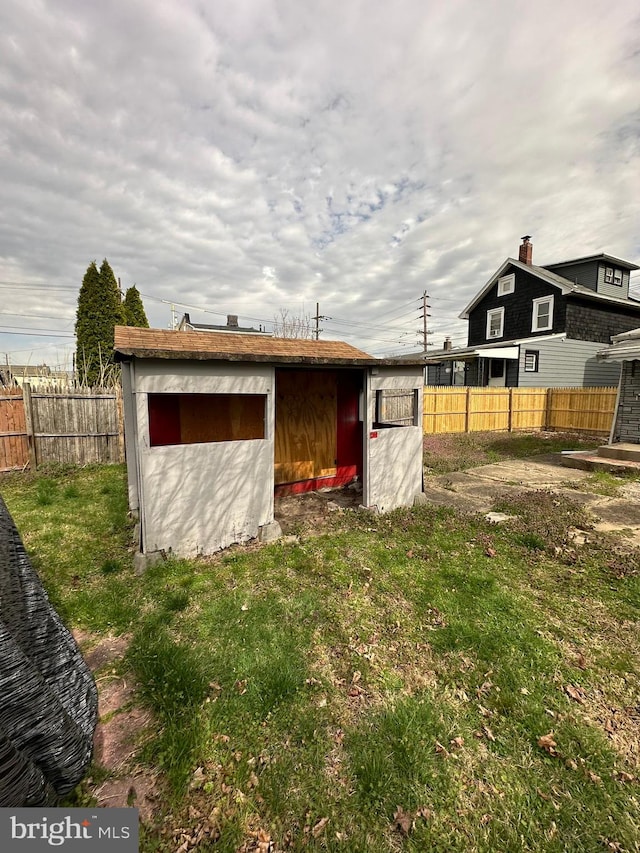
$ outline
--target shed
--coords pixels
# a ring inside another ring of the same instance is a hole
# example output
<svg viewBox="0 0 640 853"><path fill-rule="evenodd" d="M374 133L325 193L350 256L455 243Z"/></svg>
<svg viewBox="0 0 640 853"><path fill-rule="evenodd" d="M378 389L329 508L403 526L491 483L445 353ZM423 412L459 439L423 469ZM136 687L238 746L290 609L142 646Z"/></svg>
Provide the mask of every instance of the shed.
<svg viewBox="0 0 640 853"><path fill-rule="evenodd" d="M398 359L376 359L344 342L289 339L252 335L115 327L115 351L122 370L129 504L140 520L140 551L146 554L159 551L185 556L208 553L267 534L274 521L274 494L340 486L358 480L362 483L362 506L382 512L411 503L422 490L422 364Z"/></svg>

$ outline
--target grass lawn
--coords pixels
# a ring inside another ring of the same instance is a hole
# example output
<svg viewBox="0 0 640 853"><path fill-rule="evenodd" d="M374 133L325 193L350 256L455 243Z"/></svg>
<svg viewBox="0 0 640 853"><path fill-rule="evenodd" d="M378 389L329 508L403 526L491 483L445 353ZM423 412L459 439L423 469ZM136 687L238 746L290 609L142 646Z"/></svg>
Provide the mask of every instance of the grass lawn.
<svg viewBox="0 0 640 853"><path fill-rule="evenodd" d="M133 572L123 467L111 466L1 479L0 489L52 599L67 623L93 633L131 636L124 665L137 681L137 701L151 709L156 725L142 740L135 761L160 773L163 794L158 824L143 828L141 851L189 849L200 829L200 850L457 851L635 851L640 849L640 561L636 552L623 552L615 541L589 535L586 545L575 546L569 530L590 524L579 505L545 492L518 495L498 504L518 517L499 526L443 508L424 506L380 516L354 511L332 513L327 529L259 548L236 548L209 560L161 562L137 578Z"/></svg>

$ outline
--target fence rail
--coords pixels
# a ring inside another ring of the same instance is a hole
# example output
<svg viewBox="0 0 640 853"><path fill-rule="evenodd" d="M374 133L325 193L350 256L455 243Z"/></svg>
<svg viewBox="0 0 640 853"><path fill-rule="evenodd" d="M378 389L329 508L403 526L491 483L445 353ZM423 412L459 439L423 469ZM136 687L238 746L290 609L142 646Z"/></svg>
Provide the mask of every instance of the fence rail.
<svg viewBox="0 0 640 853"><path fill-rule="evenodd" d="M423 430L427 434L486 431L509 431L543 429L566 431L580 431L596 434L608 434L613 420L617 391L616 387L578 388L453 388L427 385L424 389Z"/></svg>

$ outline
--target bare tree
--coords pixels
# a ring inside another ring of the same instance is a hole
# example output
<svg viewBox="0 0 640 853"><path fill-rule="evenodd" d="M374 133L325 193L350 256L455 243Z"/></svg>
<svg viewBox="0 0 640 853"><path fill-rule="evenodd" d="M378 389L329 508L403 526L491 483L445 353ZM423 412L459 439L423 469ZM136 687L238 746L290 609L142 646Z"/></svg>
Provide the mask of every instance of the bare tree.
<svg viewBox="0 0 640 853"><path fill-rule="evenodd" d="M275 337L303 339L311 339L313 335L313 329L310 315L293 315L286 309L281 308L279 314L274 316L273 327Z"/></svg>

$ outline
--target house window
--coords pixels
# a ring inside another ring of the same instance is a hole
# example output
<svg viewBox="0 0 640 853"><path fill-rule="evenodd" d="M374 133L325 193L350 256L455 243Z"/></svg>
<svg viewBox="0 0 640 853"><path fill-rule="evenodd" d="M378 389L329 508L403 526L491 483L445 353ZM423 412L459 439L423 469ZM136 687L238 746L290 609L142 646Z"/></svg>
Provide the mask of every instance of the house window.
<svg viewBox="0 0 640 853"><path fill-rule="evenodd" d="M418 425L418 389L400 390L381 389L376 391L376 411L374 427L391 427L414 426Z"/></svg>
<svg viewBox="0 0 640 853"><path fill-rule="evenodd" d="M160 446L259 439L265 439L265 421L266 395L232 394L148 394L148 401L150 446Z"/></svg>
<svg viewBox="0 0 640 853"><path fill-rule="evenodd" d="M539 351L526 350L524 356L524 372L538 372L539 356Z"/></svg>
<svg viewBox="0 0 640 853"><path fill-rule="evenodd" d="M553 314L554 296L548 296L533 300L532 332L551 330L553 325Z"/></svg>
<svg viewBox="0 0 640 853"><path fill-rule="evenodd" d="M504 312L504 307L490 310L487 312L486 339L500 338L503 334Z"/></svg>
<svg viewBox="0 0 640 853"><path fill-rule="evenodd" d="M612 284L618 286L622 286L622 270L610 267L606 267L605 272L604 281L608 284Z"/></svg>
<svg viewBox="0 0 640 853"><path fill-rule="evenodd" d="M515 273L498 278L497 295L502 296L515 292Z"/></svg>

